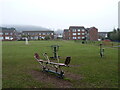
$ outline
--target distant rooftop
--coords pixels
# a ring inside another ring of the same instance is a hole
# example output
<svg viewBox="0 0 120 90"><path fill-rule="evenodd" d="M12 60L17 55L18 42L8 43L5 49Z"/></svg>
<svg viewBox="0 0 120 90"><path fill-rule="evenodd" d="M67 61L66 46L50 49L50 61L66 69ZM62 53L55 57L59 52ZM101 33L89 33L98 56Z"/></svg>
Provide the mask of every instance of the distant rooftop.
<svg viewBox="0 0 120 90"><path fill-rule="evenodd" d="M98 29L95 27L90 27L90 28L94 29L92 28Z"/></svg>
<svg viewBox="0 0 120 90"><path fill-rule="evenodd" d="M84 28L84 26L71 26L68 28Z"/></svg>
<svg viewBox="0 0 120 90"><path fill-rule="evenodd" d="M95 29L99 30L95 27L89 27L91 28L86 28L86 30L89 30Z"/></svg>
<svg viewBox="0 0 120 90"><path fill-rule="evenodd" d="M55 32L53 31L48 30L40 31L42 30L38 31L39 30L36 31L32 30L34 31L30 30L32 31L21 31L24 32Z"/></svg>
<svg viewBox="0 0 120 90"><path fill-rule="evenodd" d="M64 29L64 32L68 32L70 30L68 29Z"/></svg>
<svg viewBox="0 0 120 90"><path fill-rule="evenodd" d="M0 30L3 32L16 32L16 29L14 28L12 28L0 27Z"/></svg>
<svg viewBox="0 0 120 90"><path fill-rule="evenodd" d="M1 30L14 30L16 29L12 27L12 28L0 27Z"/></svg>

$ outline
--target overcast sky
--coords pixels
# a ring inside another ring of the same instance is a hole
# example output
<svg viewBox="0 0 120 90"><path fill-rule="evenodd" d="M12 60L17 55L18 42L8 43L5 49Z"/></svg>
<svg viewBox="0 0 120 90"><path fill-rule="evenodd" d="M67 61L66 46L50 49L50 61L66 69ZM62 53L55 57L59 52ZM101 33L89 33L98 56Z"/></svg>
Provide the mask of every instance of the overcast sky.
<svg viewBox="0 0 120 90"><path fill-rule="evenodd" d="M0 0L0 16L2 20L2 22L0 19L0 25L5 24L30 25L40 26L56 30L59 29L66 29L70 27L68 26L85 26L85 28L95 26L100 31L111 31L113 28L118 26L118 1L120 0Z"/></svg>

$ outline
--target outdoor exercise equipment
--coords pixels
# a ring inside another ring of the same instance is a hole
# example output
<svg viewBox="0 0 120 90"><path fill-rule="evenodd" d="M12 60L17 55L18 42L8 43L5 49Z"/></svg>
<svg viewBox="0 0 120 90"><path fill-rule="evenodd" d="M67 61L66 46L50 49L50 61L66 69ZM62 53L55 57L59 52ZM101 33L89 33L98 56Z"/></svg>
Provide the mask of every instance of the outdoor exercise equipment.
<svg viewBox="0 0 120 90"><path fill-rule="evenodd" d="M100 44L100 53L101 59L104 55L104 49L103 46L102 48L103 44Z"/></svg>
<svg viewBox="0 0 120 90"><path fill-rule="evenodd" d="M62 67L69 67L68 63L69 65L71 58L72 57L66 57L66 59L64 63L59 63L51 62L48 57L46 52L45 54L44 52L43 56L44 56L46 60L42 60L37 52L36 54L35 52L34 57L42 66L42 70L47 72L51 72L57 74L59 78L63 78L64 76L64 70L63 72ZM49 66L53 67L55 70L51 70Z"/></svg>
<svg viewBox="0 0 120 90"><path fill-rule="evenodd" d="M60 56L58 56L58 51L60 46L58 45L51 45L51 47L53 50L53 57L49 57L52 59L59 59ZM58 62L59 62L59 61L58 60Z"/></svg>

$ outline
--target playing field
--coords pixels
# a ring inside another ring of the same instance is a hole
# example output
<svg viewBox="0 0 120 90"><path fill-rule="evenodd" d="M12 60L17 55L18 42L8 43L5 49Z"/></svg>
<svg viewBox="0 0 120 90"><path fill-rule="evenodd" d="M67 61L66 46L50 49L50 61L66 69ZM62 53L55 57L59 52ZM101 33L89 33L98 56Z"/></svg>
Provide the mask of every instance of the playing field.
<svg viewBox="0 0 120 90"><path fill-rule="evenodd" d="M87 44L82 44L78 42L77 43L73 41L31 41L30 40L29 45L25 45L25 41L6 41L2 42L2 71L3 69L2 78L2 87L5 88L117 88L118 86L118 49L116 48L109 48L105 47L105 54L103 58L100 58L99 51L99 46L95 45ZM60 47L58 53L60 57L61 57L60 62L64 62L66 57L67 56L71 56L71 58L70 67L64 67L65 75L65 79L60 79L58 78L53 74L40 71L42 70L39 63L33 57L35 52L37 52L43 60L42 52L43 53L47 52L49 56L53 56L53 52L51 47L50 46L55 44L60 45Z"/></svg>

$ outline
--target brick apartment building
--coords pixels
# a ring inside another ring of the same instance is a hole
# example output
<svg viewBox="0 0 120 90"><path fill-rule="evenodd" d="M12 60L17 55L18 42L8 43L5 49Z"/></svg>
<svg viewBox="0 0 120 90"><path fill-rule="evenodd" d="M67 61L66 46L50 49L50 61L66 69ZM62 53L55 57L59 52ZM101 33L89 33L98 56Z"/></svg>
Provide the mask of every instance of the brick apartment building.
<svg viewBox="0 0 120 90"><path fill-rule="evenodd" d="M80 40L85 39L86 35L86 31L84 27L82 26L70 26L69 29L64 29L63 35L63 39L68 40Z"/></svg>
<svg viewBox="0 0 120 90"><path fill-rule="evenodd" d="M69 29L64 29L63 35L63 39L68 40L81 40L86 38L86 29L82 26L70 26Z"/></svg>
<svg viewBox="0 0 120 90"><path fill-rule="evenodd" d="M17 30L16 32L15 28L6 28L2 27L0 33L0 40L5 41L12 41L17 40Z"/></svg>
<svg viewBox="0 0 120 90"><path fill-rule="evenodd" d="M66 40L90 40L97 41L98 39L98 29L94 27L88 28L83 27L85 26L70 26L69 29L64 29L63 34L63 39Z"/></svg>
<svg viewBox="0 0 120 90"><path fill-rule="evenodd" d="M63 36L64 41L65 40L69 40L69 29L64 29Z"/></svg>
<svg viewBox="0 0 120 90"><path fill-rule="evenodd" d="M34 40L43 39L47 36L51 37L50 38L50 39L54 39L54 31L22 31L22 36L27 36L29 40Z"/></svg>
<svg viewBox="0 0 120 90"><path fill-rule="evenodd" d="M54 31L48 31L50 30L42 31L21 31L23 32L19 34L16 30L15 28L6 28L2 27L2 30L0 32L0 40L7 41L11 40L11 41L20 39L21 38L28 37L29 40L32 40L45 39L46 36L48 36L51 40L54 39ZM83 27L85 26L70 26L69 29L64 29L63 35L63 39L66 40L81 40L85 39L83 40L88 40L97 41L98 39L98 29L94 27L88 28Z"/></svg>
<svg viewBox="0 0 120 90"><path fill-rule="evenodd" d="M87 30L87 39L91 41L98 41L98 29L94 27L89 28L85 29Z"/></svg>

